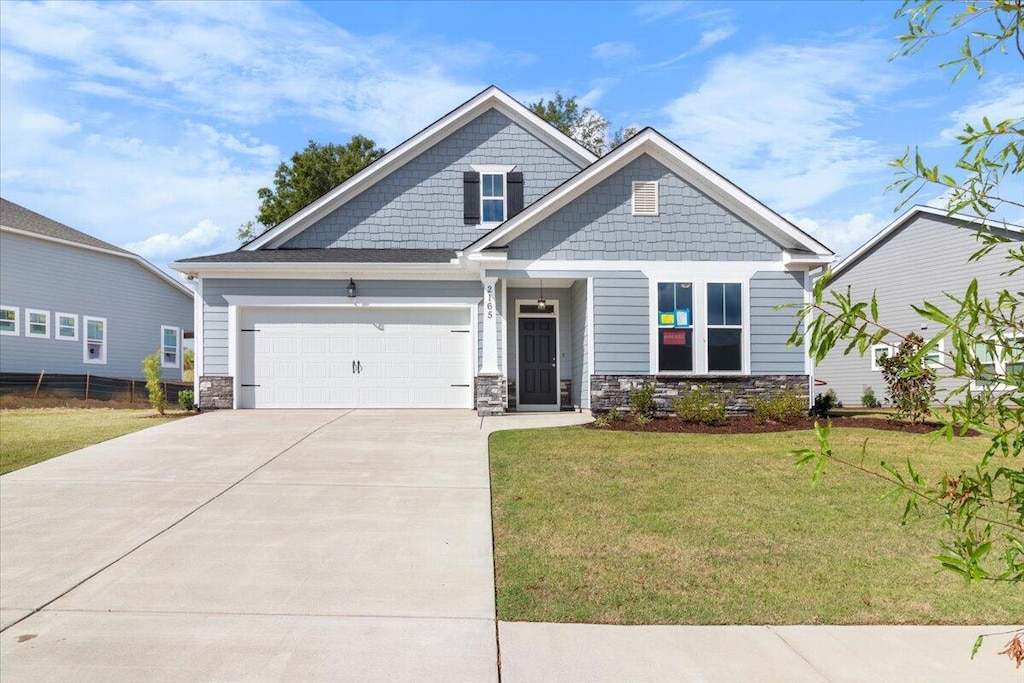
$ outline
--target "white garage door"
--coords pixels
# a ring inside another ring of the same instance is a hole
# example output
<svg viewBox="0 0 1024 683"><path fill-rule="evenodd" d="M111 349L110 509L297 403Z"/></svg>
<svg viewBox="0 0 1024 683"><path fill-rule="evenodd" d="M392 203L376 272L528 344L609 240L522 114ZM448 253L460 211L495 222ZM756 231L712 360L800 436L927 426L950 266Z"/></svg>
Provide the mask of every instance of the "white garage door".
<svg viewBox="0 0 1024 683"><path fill-rule="evenodd" d="M315 407L388 408L468 408L472 406L471 375L471 339L468 309L440 309L252 308L242 309L240 317L240 408L311 408Z"/></svg>

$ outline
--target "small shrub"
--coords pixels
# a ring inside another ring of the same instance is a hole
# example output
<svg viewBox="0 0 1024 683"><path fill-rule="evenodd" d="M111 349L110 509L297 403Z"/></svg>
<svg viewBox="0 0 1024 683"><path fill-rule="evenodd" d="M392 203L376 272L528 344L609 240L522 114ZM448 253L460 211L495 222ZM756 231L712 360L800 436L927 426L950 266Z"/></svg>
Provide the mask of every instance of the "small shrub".
<svg viewBox="0 0 1024 683"><path fill-rule="evenodd" d="M636 424L640 426L644 426L650 423L654 418L650 416L645 414L636 414L635 419Z"/></svg>
<svg viewBox="0 0 1024 683"><path fill-rule="evenodd" d="M616 422L620 420L622 416L620 411L616 408L612 408L607 412L606 416L608 422Z"/></svg>
<svg viewBox="0 0 1024 683"><path fill-rule="evenodd" d="M187 411L191 411L195 409L194 396L193 390L181 390L178 394L177 402L182 409Z"/></svg>
<svg viewBox="0 0 1024 683"><path fill-rule="evenodd" d="M594 423L596 427L608 427L610 423L609 417L607 415L603 415L595 418Z"/></svg>
<svg viewBox="0 0 1024 683"><path fill-rule="evenodd" d="M820 393L816 396L810 415L824 418L828 418L831 414L834 408L842 406L838 401L834 390L830 389L825 392Z"/></svg>
<svg viewBox="0 0 1024 683"><path fill-rule="evenodd" d="M155 352L143 358L143 372L146 379L146 386L150 404L162 416L165 412L167 403L160 374L161 365L160 352Z"/></svg>
<svg viewBox="0 0 1024 683"><path fill-rule="evenodd" d="M641 386L633 389L630 393L630 411L636 418L645 417L653 419L656 414L656 404L654 396L655 389L653 384L645 384Z"/></svg>
<svg viewBox="0 0 1024 683"><path fill-rule="evenodd" d="M872 387L866 384L863 388L861 404L866 408L874 409L881 407L881 403L877 398Z"/></svg>
<svg viewBox="0 0 1024 683"><path fill-rule="evenodd" d="M930 412L930 407L935 398L937 373L923 361L913 362L921 346L925 343L923 338L914 333L909 333L893 353L880 359L883 378L886 383L895 412L892 419L909 421L916 424L924 421Z"/></svg>
<svg viewBox="0 0 1024 683"><path fill-rule="evenodd" d="M722 397L703 386L696 386L690 391L676 398L673 403L673 410L677 416L687 422L710 425L718 425L726 422L728 415L725 402Z"/></svg>
<svg viewBox="0 0 1024 683"><path fill-rule="evenodd" d="M806 399L795 392L786 391L777 393L766 399L756 398L752 399L751 404L753 409L755 423L762 424L766 422L793 423L806 414Z"/></svg>

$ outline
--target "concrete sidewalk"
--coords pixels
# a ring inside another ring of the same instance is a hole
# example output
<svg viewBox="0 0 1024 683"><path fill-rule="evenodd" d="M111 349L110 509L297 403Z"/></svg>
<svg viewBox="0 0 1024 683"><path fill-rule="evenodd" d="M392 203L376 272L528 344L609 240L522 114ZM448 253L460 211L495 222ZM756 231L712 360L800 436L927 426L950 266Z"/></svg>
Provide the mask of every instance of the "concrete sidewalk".
<svg viewBox="0 0 1024 683"><path fill-rule="evenodd" d="M1012 626L621 626L499 622L502 683L563 683L582 681L593 683L637 683L766 681L852 683L932 683L940 680L961 683L1022 683L1024 676L1005 656L996 655L1010 636L997 636L987 640L973 661L969 658L973 642L979 634L1011 630Z"/></svg>

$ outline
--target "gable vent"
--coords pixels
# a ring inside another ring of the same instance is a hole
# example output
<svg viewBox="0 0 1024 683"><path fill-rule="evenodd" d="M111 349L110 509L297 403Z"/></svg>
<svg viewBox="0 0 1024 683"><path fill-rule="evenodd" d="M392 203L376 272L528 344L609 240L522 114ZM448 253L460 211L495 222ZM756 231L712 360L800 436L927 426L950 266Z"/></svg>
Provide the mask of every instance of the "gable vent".
<svg viewBox="0 0 1024 683"><path fill-rule="evenodd" d="M638 181L632 183L632 215L653 216L658 216L658 185L657 181Z"/></svg>

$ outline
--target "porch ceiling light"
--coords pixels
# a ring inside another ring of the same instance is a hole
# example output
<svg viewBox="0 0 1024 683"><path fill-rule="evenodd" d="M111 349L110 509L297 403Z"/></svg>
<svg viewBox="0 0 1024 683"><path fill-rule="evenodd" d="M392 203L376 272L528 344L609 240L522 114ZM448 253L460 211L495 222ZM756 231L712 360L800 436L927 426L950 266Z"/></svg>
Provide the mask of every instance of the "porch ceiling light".
<svg viewBox="0 0 1024 683"><path fill-rule="evenodd" d="M347 287L347 294L349 298L355 298L356 294L357 288L356 284L351 277Z"/></svg>
<svg viewBox="0 0 1024 683"><path fill-rule="evenodd" d="M546 300L544 296L543 283L543 278L540 281L540 295L537 301L537 307L539 311L545 311L547 308L547 304Z"/></svg>

